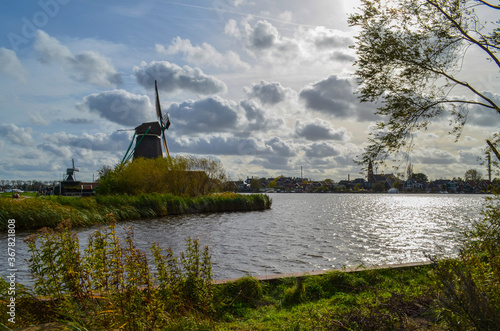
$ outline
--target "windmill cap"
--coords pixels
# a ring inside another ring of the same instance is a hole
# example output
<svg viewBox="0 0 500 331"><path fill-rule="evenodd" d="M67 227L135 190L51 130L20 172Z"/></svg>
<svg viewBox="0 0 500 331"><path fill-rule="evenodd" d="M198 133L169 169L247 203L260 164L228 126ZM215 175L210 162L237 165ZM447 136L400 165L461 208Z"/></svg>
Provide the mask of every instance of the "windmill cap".
<svg viewBox="0 0 500 331"><path fill-rule="evenodd" d="M136 134L145 134L149 127L150 129L148 133L149 134L151 134L159 136L161 135L161 128L159 123L157 122L146 122L148 123L143 123L135 128Z"/></svg>

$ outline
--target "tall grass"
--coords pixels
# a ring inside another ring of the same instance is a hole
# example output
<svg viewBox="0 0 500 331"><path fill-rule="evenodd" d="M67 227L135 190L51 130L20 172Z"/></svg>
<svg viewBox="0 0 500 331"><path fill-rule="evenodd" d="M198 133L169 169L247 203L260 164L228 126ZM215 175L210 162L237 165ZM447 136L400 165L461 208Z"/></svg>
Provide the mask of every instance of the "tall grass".
<svg viewBox="0 0 500 331"><path fill-rule="evenodd" d="M159 217L191 213L246 211L264 210L270 208L272 202L269 196L260 194L254 195L243 195L231 193L222 193L196 197L183 197L170 194L161 194L153 193L134 196L124 195L113 195L89 197L65 197L61 196L32 198L20 200L6 199L0 199L0 229L6 229L8 220L16 219L16 229L35 229L45 227L54 227L66 219L70 219L73 226L87 226L106 223L106 215L112 213L117 220L123 220Z"/></svg>

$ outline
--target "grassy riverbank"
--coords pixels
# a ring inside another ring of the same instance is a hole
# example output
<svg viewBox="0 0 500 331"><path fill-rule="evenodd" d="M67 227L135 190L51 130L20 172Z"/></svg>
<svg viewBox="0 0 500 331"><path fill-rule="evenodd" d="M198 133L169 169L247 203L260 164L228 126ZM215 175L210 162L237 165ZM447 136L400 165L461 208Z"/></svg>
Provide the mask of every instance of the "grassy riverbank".
<svg viewBox="0 0 500 331"><path fill-rule="evenodd" d="M212 194L198 197L182 197L169 194L153 194L127 195L101 195L93 197L63 197L59 196L47 197L37 197L21 199L0 198L0 230L6 230L8 219L16 219L16 229L35 229L45 227L55 227L66 219L70 219L72 226L88 226L107 222L106 215L112 213L117 220L123 220L160 217L172 215L212 212L250 211L270 209L272 201L268 196L260 194L246 195L227 193Z"/></svg>
<svg viewBox="0 0 500 331"><path fill-rule="evenodd" d="M94 232L84 253L80 252L78 236L70 230L67 220L54 230L46 229L27 239L31 256L29 263L35 284L33 289L26 289L18 284L15 290L15 326L9 319L9 281L0 281L0 325L16 328L51 323L71 329L92 330L122 329L127 330L153 329L158 330L326 330L349 329L359 330L432 329L445 329L436 304L437 292L432 265L398 269L361 270L356 272L333 271L319 276L308 276L261 282L250 276L216 286L212 281L210 255L207 247L201 249L198 240L186 239L186 252L176 258L170 249L163 251L155 244L150 248L154 258L154 266L149 266L144 254L135 247L132 229L122 238L117 237L114 224Z"/></svg>

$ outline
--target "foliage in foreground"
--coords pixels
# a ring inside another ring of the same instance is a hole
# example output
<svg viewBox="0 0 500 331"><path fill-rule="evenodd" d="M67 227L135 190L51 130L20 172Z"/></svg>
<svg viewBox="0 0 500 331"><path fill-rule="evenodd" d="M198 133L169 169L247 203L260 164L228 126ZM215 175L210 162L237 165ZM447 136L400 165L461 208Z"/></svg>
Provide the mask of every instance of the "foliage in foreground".
<svg viewBox="0 0 500 331"><path fill-rule="evenodd" d="M101 176L97 190L98 194L125 194L136 195L148 193L159 193L163 194L167 193L179 196L189 196L193 197L221 191L222 188L227 179L224 168L220 162L204 158L199 158L192 156L177 156L175 157L160 158L150 159L140 158L124 164L119 164L113 169L106 169L101 172Z"/></svg>
<svg viewBox="0 0 500 331"><path fill-rule="evenodd" d="M113 329L137 330L150 329L176 330L181 329L201 330L214 329L262 330L289 329L303 330L318 329L395 329L427 326L435 324L435 317L432 313L432 290L429 280L429 266L404 270L376 270L353 273L333 272L320 276L286 279L263 283L249 277L221 285L213 285L210 256L207 248L201 249L197 240L187 239L186 252L176 257L170 249L163 251L156 245L152 246L151 253L154 266L150 267L145 253L136 248L131 228L125 234L125 239L120 239L113 224L92 234L84 251L80 250L78 236L68 228L68 224L61 224L56 230L44 229L27 239L31 254L29 264L35 283L33 291L24 289L18 293L16 327L53 322L57 322L76 328L92 330ZM7 326L4 301L9 298L1 297L0 322ZM33 295L43 296L43 301ZM3 280L2 286L8 286Z"/></svg>
<svg viewBox="0 0 500 331"><path fill-rule="evenodd" d="M97 230L89 237L88 244L83 254L80 250L78 236L69 229L69 223L65 222L60 224L55 230L44 228L27 239L31 257L28 264L34 280L34 294L45 298L41 301L30 295L28 291L20 292L15 326L60 321L69 324L84 326L88 329L121 329L130 330L157 329L171 325L175 320L184 318L209 322L213 313L212 276L210 257L207 246L202 250L198 240L186 239L186 251L177 258L169 248L165 252L155 243L151 248L155 264L154 268L155 272L151 272L146 255L136 247L132 228L127 231L123 241L116 232L114 223L102 230ZM2 320L6 314L2 307ZM1 321L8 326L8 321Z"/></svg>
<svg viewBox="0 0 500 331"><path fill-rule="evenodd" d="M500 64L499 12L498 1L478 0L392 0L382 1L362 0L358 12L349 17L349 24L359 28L355 47L358 58L356 62L360 101L380 101L377 113L382 119L376 125L360 162L367 165L369 160L380 161L390 156L404 156L416 144L415 134L426 129L434 122L439 122L443 117L449 117L452 133L458 139L468 119L468 113L483 111L493 114L500 114L500 104L494 93L493 82L484 84L488 78L467 75L461 69L466 66L470 68L481 68L486 72L498 72ZM477 52L478 56L470 56L471 52Z"/></svg>
<svg viewBox="0 0 500 331"><path fill-rule="evenodd" d="M213 212L251 211L269 209L272 202L269 196L260 194L250 195L245 195L230 193L222 193L196 197L182 197L169 194L157 194L153 193L135 196L119 195L87 197L65 197L61 196L33 198L20 200L0 199L0 229L6 229L8 220L16 219L16 229L35 229L45 227L55 227L66 219L71 219L72 226L87 226L106 223L106 215L112 212L117 220L122 220L159 217L170 215Z"/></svg>
<svg viewBox="0 0 500 331"><path fill-rule="evenodd" d="M467 330L471 329L482 330L496 330L500 324L500 196L497 195L491 199L484 213L484 219L477 222L464 234L465 238L464 244L460 251L459 259L438 262L435 272L440 285L440 297L442 313L454 330Z"/></svg>

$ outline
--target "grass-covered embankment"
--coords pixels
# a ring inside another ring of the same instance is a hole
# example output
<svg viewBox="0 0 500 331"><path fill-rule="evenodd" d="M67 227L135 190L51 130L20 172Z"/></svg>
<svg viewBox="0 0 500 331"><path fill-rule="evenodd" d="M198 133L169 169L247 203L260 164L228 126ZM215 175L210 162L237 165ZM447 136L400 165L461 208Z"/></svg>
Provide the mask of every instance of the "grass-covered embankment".
<svg viewBox="0 0 500 331"><path fill-rule="evenodd" d="M26 239L30 253L29 266L34 282L33 289L16 285L16 311L11 317L9 308L11 279L0 279L0 325L8 328L53 323L66 326L70 329L103 330L119 329L132 330L333 330L341 329L360 330L382 330L439 329L443 326L436 303L438 290L432 266L428 265L414 268L368 270L353 272L335 271L318 276L306 276L299 278L287 278L266 282L247 277L228 283L215 285L212 279L211 259L208 247L203 248L197 239L187 239L185 252L176 257L171 249L161 249L156 243L151 246L153 262L135 245L133 230L129 229L124 236L117 235L114 221L106 228L97 229L89 237L86 249L82 252L77 234L70 229L68 221L64 221L55 230L44 228Z"/></svg>
<svg viewBox="0 0 500 331"><path fill-rule="evenodd" d="M72 226L88 226L107 222L105 215L112 213L117 220L123 220L160 217L171 215L212 212L251 211L270 209L272 201L269 196L260 194L248 195L229 193L212 194L198 197L182 197L169 194L158 194L154 193L134 196L124 195L108 195L89 197L64 197L58 196L21 199L0 198L0 229L6 229L8 219L16 219L16 229L35 229L43 227L54 227L66 219L70 219Z"/></svg>

